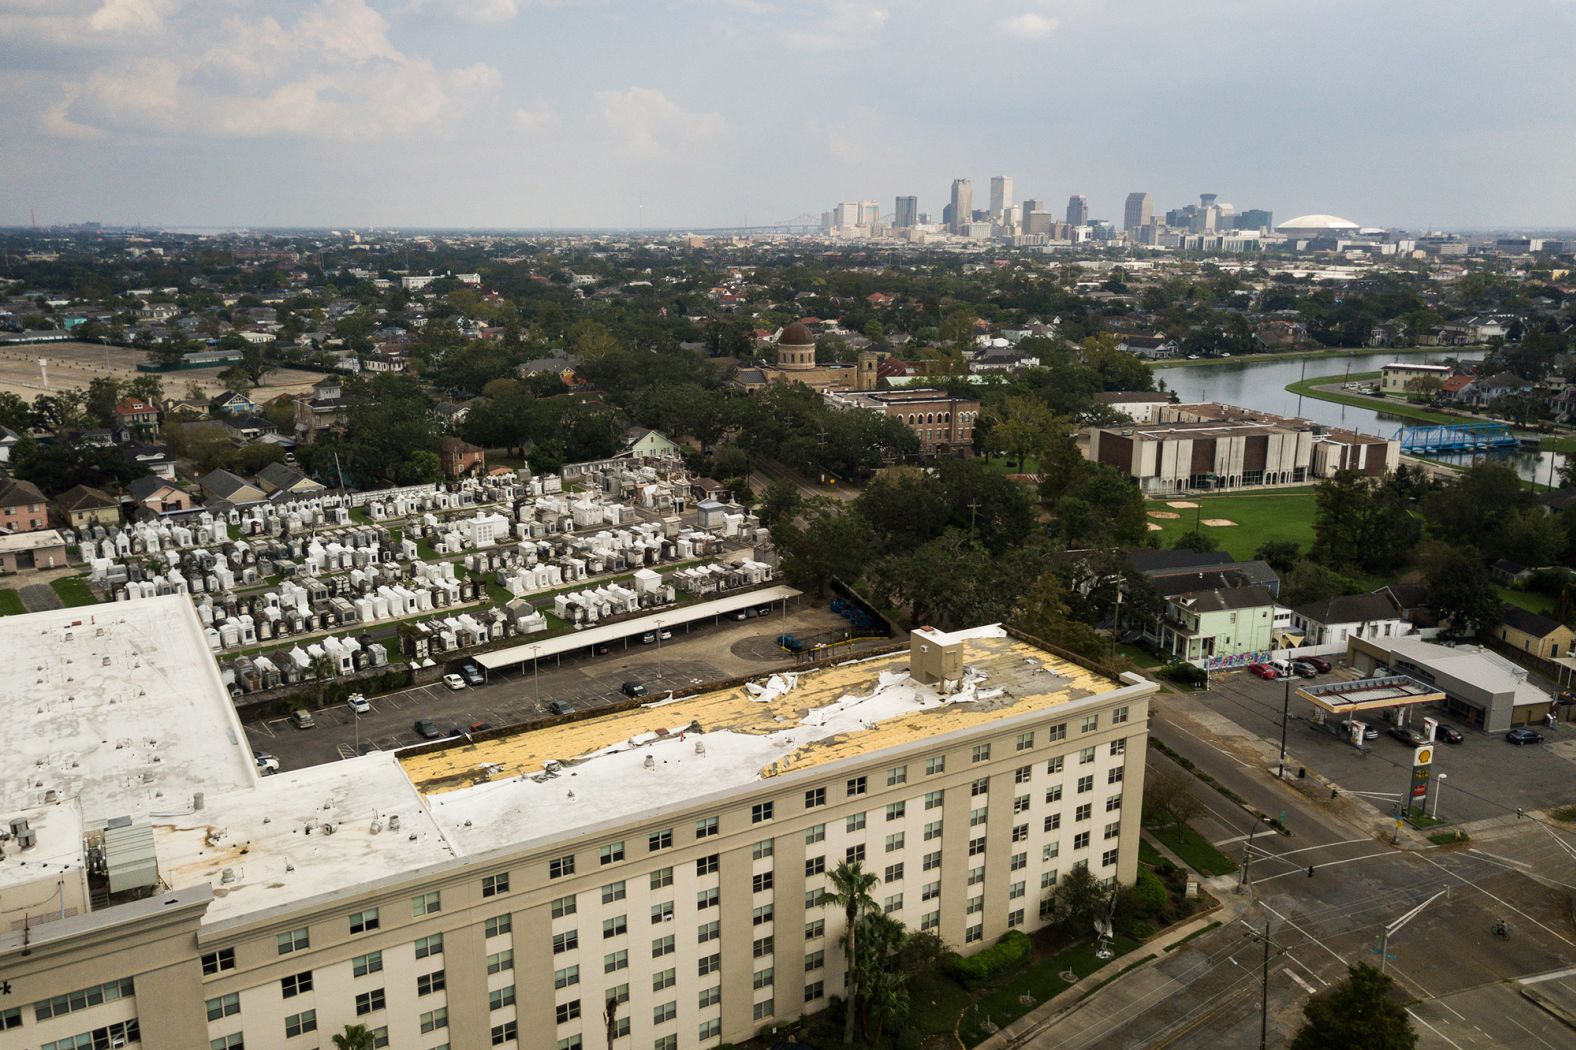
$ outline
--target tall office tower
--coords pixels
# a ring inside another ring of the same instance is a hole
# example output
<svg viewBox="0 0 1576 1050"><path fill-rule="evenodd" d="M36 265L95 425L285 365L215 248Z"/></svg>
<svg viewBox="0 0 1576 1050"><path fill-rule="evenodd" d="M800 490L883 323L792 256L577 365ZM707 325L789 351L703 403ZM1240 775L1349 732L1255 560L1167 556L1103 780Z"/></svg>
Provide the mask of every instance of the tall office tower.
<svg viewBox="0 0 1576 1050"><path fill-rule="evenodd" d="M1022 229L1028 222L1030 216L1036 212L1046 211L1045 202L1038 199L1025 199L1018 211L1018 224L1021 232L1027 232Z"/></svg>
<svg viewBox="0 0 1576 1050"><path fill-rule="evenodd" d="M874 201L866 200L858 203L858 225L873 230L880 222L878 203Z"/></svg>
<svg viewBox="0 0 1576 1050"><path fill-rule="evenodd" d="M895 199L894 220L894 228L911 228L917 224L917 196L900 196Z"/></svg>
<svg viewBox="0 0 1576 1050"><path fill-rule="evenodd" d="M1126 199L1123 229L1130 233L1149 223L1152 218L1152 200L1150 194L1146 192L1131 192Z"/></svg>
<svg viewBox="0 0 1576 1050"><path fill-rule="evenodd" d="M852 202L844 202L837 205L833 211L833 225L837 228L846 229L859 225L859 205Z"/></svg>
<svg viewBox="0 0 1576 1050"><path fill-rule="evenodd" d="M1089 215L1087 200L1086 196L1079 194L1075 194L1069 197L1066 213L1066 221L1069 226L1077 227L1087 224Z"/></svg>
<svg viewBox="0 0 1576 1050"><path fill-rule="evenodd" d="M1003 221L1005 211L1012 206L1013 188L1013 181L1011 176L995 176L991 178L990 189L990 216L995 221Z"/></svg>
<svg viewBox="0 0 1576 1050"><path fill-rule="evenodd" d="M972 220L972 189L970 179L958 178L953 181L951 189L951 201L952 215L949 230L954 233L962 232L962 227Z"/></svg>
<svg viewBox="0 0 1576 1050"><path fill-rule="evenodd" d="M1193 226L1193 232L1212 232L1216 227L1219 215L1216 205L1218 194L1212 193L1201 193L1199 209L1195 216Z"/></svg>
<svg viewBox="0 0 1576 1050"><path fill-rule="evenodd" d="M1260 209L1246 209L1237 215L1237 228L1247 230L1261 230L1273 228L1273 216L1271 211Z"/></svg>

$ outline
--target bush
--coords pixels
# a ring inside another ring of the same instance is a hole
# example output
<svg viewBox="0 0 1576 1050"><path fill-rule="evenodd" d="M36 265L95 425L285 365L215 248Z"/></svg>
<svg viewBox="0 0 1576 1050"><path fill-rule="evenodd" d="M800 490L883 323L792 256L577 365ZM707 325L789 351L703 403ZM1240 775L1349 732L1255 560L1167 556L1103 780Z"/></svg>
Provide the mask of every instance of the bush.
<svg viewBox="0 0 1576 1050"><path fill-rule="evenodd" d="M1184 662L1179 662L1166 665L1158 670L1157 675L1166 680L1196 688L1201 688L1207 686L1208 680L1208 673L1195 665Z"/></svg>
<svg viewBox="0 0 1576 1050"><path fill-rule="evenodd" d="M1141 868L1136 881L1128 891L1134 911L1139 915L1145 917L1155 915L1164 907L1167 897L1167 891L1165 885L1157 875Z"/></svg>
<svg viewBox="0 0 1576 1050"><path fill-rule="evenodd" d="M1010 930L994 945L967 957L960 956L954 953L948 958L948 968L953 977L967 984L975 984L989 979L1026 959L1032 949L1032 943L1026 934L1018 930Z"/></svg>

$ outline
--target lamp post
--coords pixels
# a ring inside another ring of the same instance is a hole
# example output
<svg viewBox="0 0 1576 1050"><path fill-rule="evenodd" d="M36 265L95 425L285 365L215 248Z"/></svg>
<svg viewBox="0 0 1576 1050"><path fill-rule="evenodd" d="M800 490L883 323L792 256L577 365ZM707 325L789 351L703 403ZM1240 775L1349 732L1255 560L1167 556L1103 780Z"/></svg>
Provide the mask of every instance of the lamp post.
<svg viewBox="0 0 1576 1050"><path fill-rule="evenodd" d="M1431 819L1437 819L1437 812L1439 805L1439 800L1445 780L1447 779L1447 774L1440 773L1436 778L1437 784L1434 793L1434 798L1431 816Z"/></svg>
<svg viewBox="0 0 1576 1050"><path fill-rule="evenodd" d="M1405 925L1423 911L1427 906L1440 897L1448 894L1450 890L1446 887L1386 926L1382 932L1379 953L1379 971L1384 974L1386 965L1388 941L1389 936L1397 932Z"/></svg>
<svg viewBox="0 0 1576 1050"><path fill-rule="evenodd" d="M658 669L658 679L664 678L661 657L661 646L663 622L660 618L655 620L656 630L657 657Z"/></svg>
<svg viewBox="0 0 1576 1050"><path fill-rule="evenodd" d="M1287 731L1292 663L1288 661L1288 671L1285 683L1281 729L1281 734L1278 775L1278 779L1284 779Z"/></svg>
<svg viewBox="0 0 1576 1050"><path fill-rule="evenodd" d="M535 700L539 706L540 700L539 675L538 657L539 645L532 645L531 648L533 667L533 680Z"/></svg>

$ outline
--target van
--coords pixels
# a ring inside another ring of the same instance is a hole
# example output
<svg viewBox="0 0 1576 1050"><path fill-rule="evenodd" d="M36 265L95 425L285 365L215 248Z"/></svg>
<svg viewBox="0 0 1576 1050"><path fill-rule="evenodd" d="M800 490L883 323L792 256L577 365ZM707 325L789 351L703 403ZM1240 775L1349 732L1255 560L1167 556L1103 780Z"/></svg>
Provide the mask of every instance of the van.
<svg viewBox="0 0 1576 1050"><path fill-rule="evenodd" d="M315 727L315 721L313 715L309 710L303 708L294 710L290 716L293 725L299 729L309 729Z"/></svg>

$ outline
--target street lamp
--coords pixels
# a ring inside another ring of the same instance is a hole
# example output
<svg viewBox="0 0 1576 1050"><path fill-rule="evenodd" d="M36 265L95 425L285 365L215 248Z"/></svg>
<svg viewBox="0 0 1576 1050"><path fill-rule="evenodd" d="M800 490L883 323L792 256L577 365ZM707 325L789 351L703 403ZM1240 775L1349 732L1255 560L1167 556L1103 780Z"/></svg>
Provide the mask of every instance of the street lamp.
<svg viewBox="0 0 1576 1050"><path fill-rule="evenodd" d="M1288 659L1284 693L1279 762L1278 779L1284 779L1286 750L1287 727L1289 711L1289 704L1292 664Z"/></svg>
<svg viewBox="0 0 1576 1050"><path fill-rule="evenodd" d="M657 657L658 665L658 679L664 678L661 659L661 648L663 621L660 618L655 620L656 630Z"/></svg>
<svg viewBox="0 0 1576 1050"><path fill-rule="evenodd" d="M538 656L539 645L531 645L531 649L533 665L533 680L535 696L535 701L539 705L540 699Z"/></svg>
<svg viewBox="0 0 1576 1050"><path fill-rule="evenodd" d="M1379 953L1379 968L1381 973L1385 972L1389 936L1397 932L1405 925L1423 911L1427 906L1440 897L1448 894L1449 890L1448 886L1386 926L1382 932Z"/></svg>
<svg viewBox="0 0 1576 1050"><path fill-rule="evenodd" d="M1447 774L1442 773L1437 776L1437 786L1434 792L1434 801L1432 810L1431 819L1437 819L1437 812L1439 805L1439 800L1445 780L1447 779Z"/></svg>

